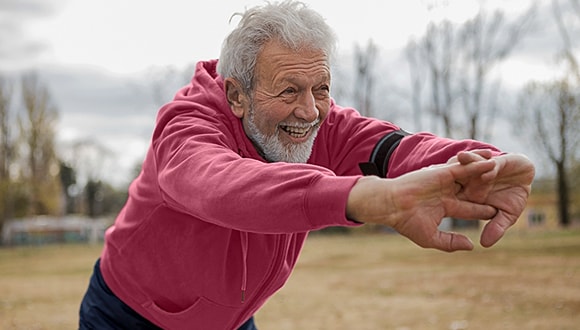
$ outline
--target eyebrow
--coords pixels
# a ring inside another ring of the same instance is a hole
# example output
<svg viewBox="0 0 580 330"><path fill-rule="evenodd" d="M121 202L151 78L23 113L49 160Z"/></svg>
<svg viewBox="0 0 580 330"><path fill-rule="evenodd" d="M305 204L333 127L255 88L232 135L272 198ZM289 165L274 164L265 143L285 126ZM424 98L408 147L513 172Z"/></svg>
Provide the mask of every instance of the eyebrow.
<svg viewBox="0 0 580 330"><path fill-rule="evenodd" d="M306 75L300 74L292 74L282 78L279 83L296 83L296 82L301 80ZM318 74L312 79L318 82L316 84L324 82L330 81L330 74L324 73L322 74Z"/></svg>

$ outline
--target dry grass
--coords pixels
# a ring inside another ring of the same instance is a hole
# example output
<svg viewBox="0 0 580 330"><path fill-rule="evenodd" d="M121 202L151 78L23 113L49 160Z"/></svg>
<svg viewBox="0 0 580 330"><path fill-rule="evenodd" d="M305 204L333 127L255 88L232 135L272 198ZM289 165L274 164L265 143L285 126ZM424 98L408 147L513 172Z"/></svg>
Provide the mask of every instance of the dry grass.
<svg viewBox="0 0 580 330"><path fill-rule="evenodd" d="M306 245L297 268L287 285L255 316L260 330L311 329L370 329L578 329L580 325L580 230L571 231L511 233L497 246L491 249L476 248L474 252L448 253L421 249L397 235L312 236ZM57 246L0 249L0 329L76 329L78 305L86 287L93 264L100 251L100 246L63 245Z"/></svg>

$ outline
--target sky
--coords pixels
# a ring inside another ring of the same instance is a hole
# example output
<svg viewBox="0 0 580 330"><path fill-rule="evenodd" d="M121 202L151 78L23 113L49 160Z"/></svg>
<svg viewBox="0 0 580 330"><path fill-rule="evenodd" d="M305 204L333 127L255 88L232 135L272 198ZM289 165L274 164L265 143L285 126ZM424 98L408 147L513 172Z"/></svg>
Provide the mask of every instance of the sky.
<svg viewBox="0 0 580 330"><path fill-rule="evenodd" d="M38 48L30 50L39 52L33 59L27 58L16 59L10 65L14 67L27 67L32 63L39 64L88 65L119 74L133 74L154 65L186 65L193 60L217 57L224 37L235 26L236 20L229 22L233 13L242 12L245 8L265 3L254 0L188 1L184 0L145 1L131 0L4 0L25 20L22 33ZM339 3L329 0L306 0L308 5L322 14L338 34L341 48L350 48L352 44L370 39L381 42L386 49L397 49L403 47L412 35L418 36L423 32L428 22L446 18L457 22L461 22L477 13L479 1L469 0L415 0L399 1L361 0ZM507 13L519 12L530 4L530 0L486 0L486 6L492 8L500 7Z"/></svg>
<svg viewBox="0 0 580 330"><path fill-rule="evenodd" d="M80 141L88 141L106 152L107 157L94 158L84 157L92 164L94 175L102 176L120 185L128 180L132 167L144 157L160 101L152 93L155 72L167 73L170 67L175 76L166 88L176 88L189 78L182 72L196 61L218 57L223 38L236 26L237 19L230 20L232 14L265 2L249 0L198 1L176 0L151 1L147 0L0 0L0 73L14 76L30 70L38 72L48 86L59 113L58 142L71 159L75 157L69 146ZM369 39L378 44L382 57L397 58L409 39L421 36L429 22L436 22L445 19L460 23L477 14L481 1L461 0L408 0L404 1L378 0L336 1L332 0L304 0L308 5L323 15L339 37L339 51L346 52L351 50L355 44L365 44ZM554 34L542 33L523 45L511 61L502 67L507 87L516 87L532 79L545 79L553 75ZM487 9L501 8L508 16L521 14L531 4L531 0L488 0L483 2ZM526 146L503 139L506 151L527 152ZM510 130L508 126L500 126L500 130ZM549 1L540 1L540 5L547 5Z"/></svg>

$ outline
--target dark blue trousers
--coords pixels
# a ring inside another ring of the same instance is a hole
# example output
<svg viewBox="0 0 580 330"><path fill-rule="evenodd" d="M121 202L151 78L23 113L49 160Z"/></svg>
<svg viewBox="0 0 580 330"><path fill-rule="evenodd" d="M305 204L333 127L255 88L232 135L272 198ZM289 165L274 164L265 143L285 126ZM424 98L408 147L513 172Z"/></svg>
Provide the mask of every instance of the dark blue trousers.
<svg viewBox="0 0 580 330"><path fill-rule="evenodd" d="M161 329L144 318L115 296L113 292L109 289L104 280L100 271L100 260L97 260L88 288L81 303L79 315L79 329L83 330L94 329L102 330L115 329ZM252 317L241 326L238 330L257 330L254 321ZM194 324L191 329L196 329Z"/></svg>

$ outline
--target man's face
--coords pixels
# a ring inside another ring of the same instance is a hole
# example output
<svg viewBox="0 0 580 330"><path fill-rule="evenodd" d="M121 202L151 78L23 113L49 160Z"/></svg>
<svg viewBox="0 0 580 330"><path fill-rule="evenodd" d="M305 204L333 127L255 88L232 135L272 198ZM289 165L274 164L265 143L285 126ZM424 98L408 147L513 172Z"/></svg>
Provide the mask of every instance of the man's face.
<svg viewBox="0 0 580 330"><path fill-rule="evenodd" d="M276 42L271 42L265 45L257 60L256 69L256 83L253 94L243 116L244 129L246 133L266 159L275 162L279 161L299 163L305 163L310 156L312 148L319 126L325 118L330 108L330 70L326 54L318 50L301 50L297 52L284 47Z"/></svg>

